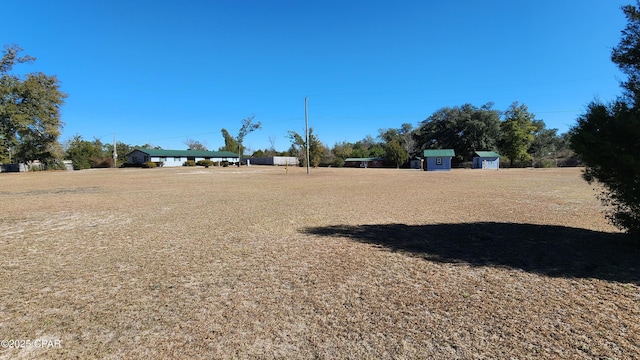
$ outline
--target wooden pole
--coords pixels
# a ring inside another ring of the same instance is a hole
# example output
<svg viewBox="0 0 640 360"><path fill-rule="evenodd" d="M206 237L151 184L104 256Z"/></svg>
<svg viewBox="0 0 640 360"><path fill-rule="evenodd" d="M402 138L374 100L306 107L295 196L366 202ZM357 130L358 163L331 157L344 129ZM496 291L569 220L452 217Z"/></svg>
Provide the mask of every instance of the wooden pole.
<svg viewBox="0 0 640 360"><path fill-rule="evenodd" d="M306 96L305 98L305 122L306 144L306 162L307 174L310 174L310 154L309 150L310 146L309 141L309 137L308 116L308 100Z"/></svg>

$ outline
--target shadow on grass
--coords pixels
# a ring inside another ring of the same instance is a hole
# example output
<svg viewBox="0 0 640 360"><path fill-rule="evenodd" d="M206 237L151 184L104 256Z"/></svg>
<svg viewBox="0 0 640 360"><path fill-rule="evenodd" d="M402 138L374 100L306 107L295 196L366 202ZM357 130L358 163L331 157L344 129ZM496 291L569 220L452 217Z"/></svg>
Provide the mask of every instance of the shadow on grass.
<svg viewBox="0 0 640 360"><path fill-rule="evenodd" d="M372 244L395 251L401 251L423 257L430 261L450 263L466 263L475 266L502 266L554 277L566 277L595 278L610 281L640 284L640 246L631 242L626 235L559 226L507 223L481 222L476 223L416 225L392 224L350 226L344 225L305 228L303 233L329 237L345 237L360 242Z"/></svg>

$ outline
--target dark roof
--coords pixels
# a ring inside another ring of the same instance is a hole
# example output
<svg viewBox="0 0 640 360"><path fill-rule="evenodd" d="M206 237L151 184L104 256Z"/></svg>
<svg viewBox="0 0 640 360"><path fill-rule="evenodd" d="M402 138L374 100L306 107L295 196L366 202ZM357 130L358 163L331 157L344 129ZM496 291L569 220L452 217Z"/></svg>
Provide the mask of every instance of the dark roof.
<svg viewBox="0 0 640 360"><path fill-rule="evenodd" d="M428 150L424 150L424 157L451 157L455 156L455 153L453 149L430 149Z"/></svg>
<svg viewBox="0 0 640 360"><path fill-rule="evenodd" d="M382 161L385 159L381 158L347 158L343 161L348 162L363 162L378 161Z"/></svg>
<svg viewBox="0 0 640 360"><path fill-rule="evenodd" d="M139 151L144 153L150 156L159 157L217 157L238 158L238 153L231 152L227 151L212 151L190 150L168 150L146 149L136 149L133 151Z"/></svg>
<svg viewBox="0 0 640 360"><path fill-rule="evenodd" d="M500 156L497 152L489 151L476 151L475 154L479 157L484 157L493 158L500 157Z"/></svg>

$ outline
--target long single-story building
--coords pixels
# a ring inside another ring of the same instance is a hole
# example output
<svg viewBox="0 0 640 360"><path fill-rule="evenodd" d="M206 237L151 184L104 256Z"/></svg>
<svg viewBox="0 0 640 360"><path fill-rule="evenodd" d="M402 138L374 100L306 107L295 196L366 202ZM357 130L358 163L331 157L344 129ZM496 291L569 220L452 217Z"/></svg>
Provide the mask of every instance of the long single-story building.
<svg viewBox="0 0 640 360"><path fill-rule="evenodd" d="M384 166L384 158L346 158L343 166L346 167L375 168L379 168Z"/></svg>
<svg viewBox="0 0 640 360"><path fill-rule="evenodd" d="M473 169L489 169L498 170L499 168L500 155L498 153L491 151L476 151L475 154L476 156L473 157Z"/></svg>
<svg viewBox="0 0 640 360"><path fill-rule="evenodd" d="M269 157L264 157L248 158L251 164L256 165L270 165L293 166L297 166L299 161L297 157L287 156L271 156Z"/></svg>
<svg viewBox="0 0 640 360"><path fill-rule="evenodd" d="M183 166L187 160L199 161L200 160L210 160L214 162L226 162L237 164L239 157L237 153L226 151L210 151L188 150L167 150L145 149L136 149L126 155L127 162L131 164L141 164L147 162L162 162L164 166L170 167Z"/></svg>
<svg viewBox="0 0 640 360"><path fill-rule="evenodd" d="M424 150L424 171L449 171L451 168L451 161L455 154L454 149L432 149L428 150Z"/></svg>

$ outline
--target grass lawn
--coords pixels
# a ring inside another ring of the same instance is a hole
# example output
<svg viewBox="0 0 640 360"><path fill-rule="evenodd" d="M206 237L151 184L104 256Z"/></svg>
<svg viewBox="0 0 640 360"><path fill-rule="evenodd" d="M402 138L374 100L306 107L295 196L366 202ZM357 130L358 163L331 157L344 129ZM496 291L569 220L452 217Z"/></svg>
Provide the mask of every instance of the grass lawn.
<svg viewBox="0 0 640 360"><path fill-rule="evenodd" d="M0 340L25 340L24 348L0 347L0 358L211 359L215 358L432 359L506 358L511 359L640 359L640 250L606 222L592 186L581 180L580 169L508 169L496 171L463 170L435 173L414 170L325 168L319 169L290 168L255 166L247 167L120 169L0 174Z"/></svg>

